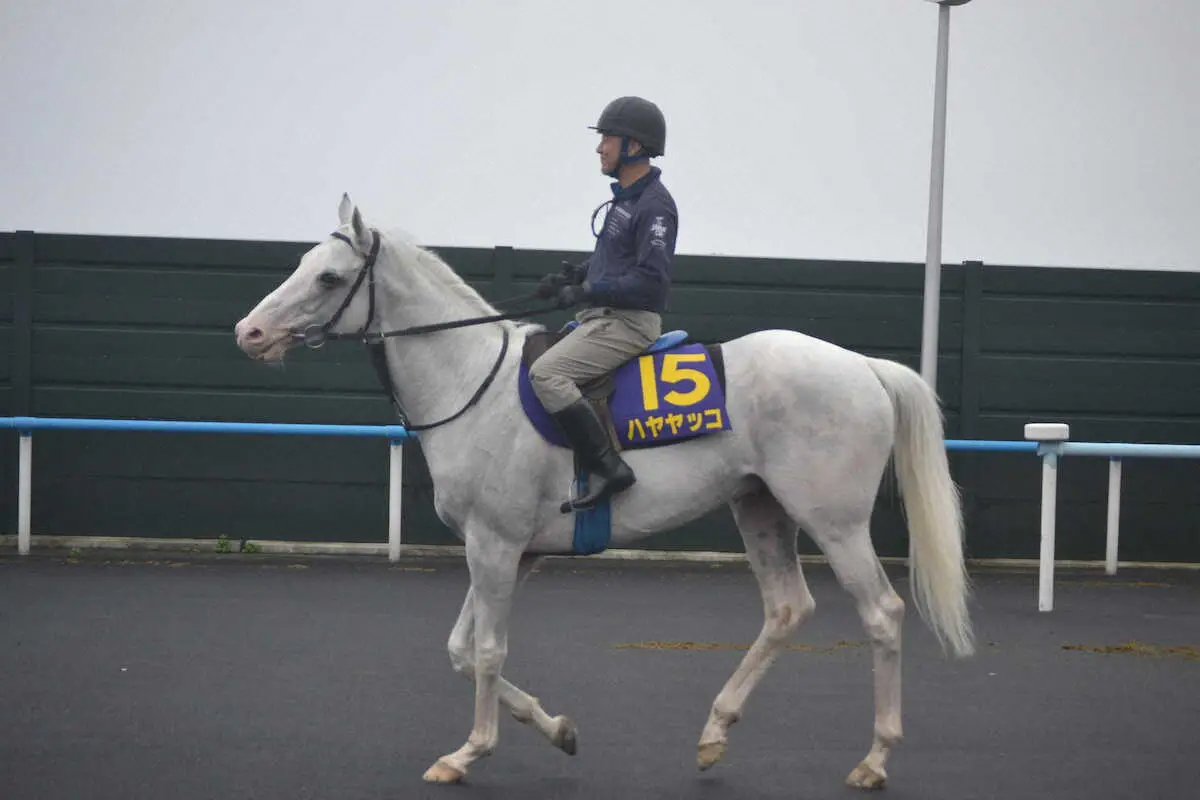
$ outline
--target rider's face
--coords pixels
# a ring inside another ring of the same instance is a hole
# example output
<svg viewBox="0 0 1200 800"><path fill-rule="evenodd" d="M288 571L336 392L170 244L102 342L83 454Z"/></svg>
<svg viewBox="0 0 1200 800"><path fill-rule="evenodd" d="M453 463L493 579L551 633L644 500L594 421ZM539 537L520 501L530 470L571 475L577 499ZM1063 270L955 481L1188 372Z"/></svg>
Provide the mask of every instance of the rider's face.
<svg viewBox="0 0 1200 800"><path fill-rule="evenodd" d="M616 135L603 134L597 146L595 152L600 155L602 173L607 174L615 172L619 164L621 141L621 137ZM640 144L631 139L630 144L630 154L640 151Z"/></svg>
<svg viewBox="0 0 1200 800"><path fill-rule="evenodd" d="M615 171L618 164L621 137L606 134L601 136L600 140L596 148L596 152L600 155L600 160L601 172L607 174Z"/></svg>

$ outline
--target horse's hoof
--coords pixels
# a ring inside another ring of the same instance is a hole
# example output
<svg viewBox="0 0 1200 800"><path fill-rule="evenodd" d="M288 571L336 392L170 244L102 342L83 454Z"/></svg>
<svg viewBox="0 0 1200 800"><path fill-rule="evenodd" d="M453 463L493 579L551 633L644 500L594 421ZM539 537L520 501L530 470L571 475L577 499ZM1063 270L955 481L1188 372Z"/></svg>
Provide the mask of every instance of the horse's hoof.
<svg viewBox="0 0 1200 800"><path fill-rule="evenodd" d="M859 764L849 775L846 780L847 785L856 788L867 790L883 789L887 778L884 772L875 770L864 761Z"/></svg>
<svg viewBox="0 0 1200 800"><path fill-rule="evenodd" d="M427 770L423 777L425 782L439 784L452 784L460 782L464 776L464 772L451 766L444 761L439 759L434 765Z"/></svg>
<svg viewBox="0 0 1200 800"><path fill-rule="evenodd" d="M697 765L700 770L707 770L722 759L725 753L726 747L726 742L711 742L699 745L697 757Z"/></svg>
<svg viewBox="0 0 1200 800"><path fill-rule="evenodd" d="M577 751L577 728L574 722L569 718L561 715L558 719L558 728L553 738L553 744L565 753L572 756L576 755Z"/></svg>

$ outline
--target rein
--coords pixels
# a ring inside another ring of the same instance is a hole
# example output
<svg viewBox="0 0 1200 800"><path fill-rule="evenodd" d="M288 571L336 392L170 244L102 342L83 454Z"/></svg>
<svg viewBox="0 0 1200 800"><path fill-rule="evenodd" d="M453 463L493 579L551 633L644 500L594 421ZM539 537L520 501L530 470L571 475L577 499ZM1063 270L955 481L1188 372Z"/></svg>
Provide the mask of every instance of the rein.
<svg viewBox="0 0 1200 800"><path fill-rule="evenodd" d="M375 315L375 265L380 247L380 236L378 230L372 229L372 246L349 291L336 311L323 325L313 324L292 333L293 339L299 339L310 349L318 349L331 339L358 339L368 347L371 360L384 389L404 427L411 431L429 430L458 419L477 403L495 380L509 348L510 335L508 328L502 328L502 344L499 354L490 371L475 393L459 411L433 423L411 424L400 405L392 376L387 367L384 343L387 338L418 335L547 313L559 310L557 306L547 308L505 313L438 323L419 325L387 331L368 332ZM368 316L362 327L356 333L342 333L332 331L362 285L365 279L368 285ZM354 247L352 241L342 233L335 231L330 235ZM537 298L537 294L529 294L505 302L521 302Z"/></svg>

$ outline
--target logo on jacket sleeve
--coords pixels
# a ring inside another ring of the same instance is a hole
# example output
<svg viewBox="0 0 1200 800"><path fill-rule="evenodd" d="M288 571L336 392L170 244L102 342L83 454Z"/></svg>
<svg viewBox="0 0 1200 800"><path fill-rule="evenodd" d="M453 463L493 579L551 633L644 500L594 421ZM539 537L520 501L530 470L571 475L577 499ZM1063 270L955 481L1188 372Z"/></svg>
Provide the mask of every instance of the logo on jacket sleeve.
<svg viewBox="0 0 1200 800"><path fill-rule="evenodd" d="M664 221L664 216L656 216L650 227L650 231L654 235L656 239L662 239L666 236L668 229Z"/></svg>

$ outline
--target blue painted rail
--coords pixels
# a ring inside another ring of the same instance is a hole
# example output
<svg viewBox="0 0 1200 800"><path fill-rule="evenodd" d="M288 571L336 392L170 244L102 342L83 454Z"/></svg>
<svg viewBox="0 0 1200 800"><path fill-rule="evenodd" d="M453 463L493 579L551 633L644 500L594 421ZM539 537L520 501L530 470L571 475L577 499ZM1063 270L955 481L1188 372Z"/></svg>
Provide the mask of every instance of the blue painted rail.
<svg viewBox="0 0 1200 800"><path fill-rule="evenodd" d="M263 423L134 419L65 418L20 416L0 418L0 427L14 429L21 432L37 430L84 430L152 431L182 433L219 433L285 435L316 435L387 438L393 440L416 438L414 434L402 426L385 425L381 426L337 424Z"/></svg>
<svg viewBox="0 0 1200 800"><path fill-rule="evenodd" d="M18 552L22 555L29 554L31 543L32 464L32 433L36 430L91 430L221 434L288 435L367 437L387 439L389 444L389 510L388 539L390 560L398 561L401 553L402 443L416 435L400 425L372 425L226 422L213 421L39 417L0 417L0 428L15 429L20 435L18 497Z"/></svg>
<svg viewBox="0 0 1200 800"><path fill-rule="evenodd" d="M947 450L952 451L1005 452L1018 452L1037 453L1038 442L1024 441L986 440L963 440L949 439L945 441Z"/></svg>
<svg viewBox="0 0 1200 800"><path fill-rule="evenodd" d="M1200 458L1200 445L1121 443L1063 442L1061 455L1090 456L1097 456L1113 458L1132 457L1167 458Z"/></svg>

